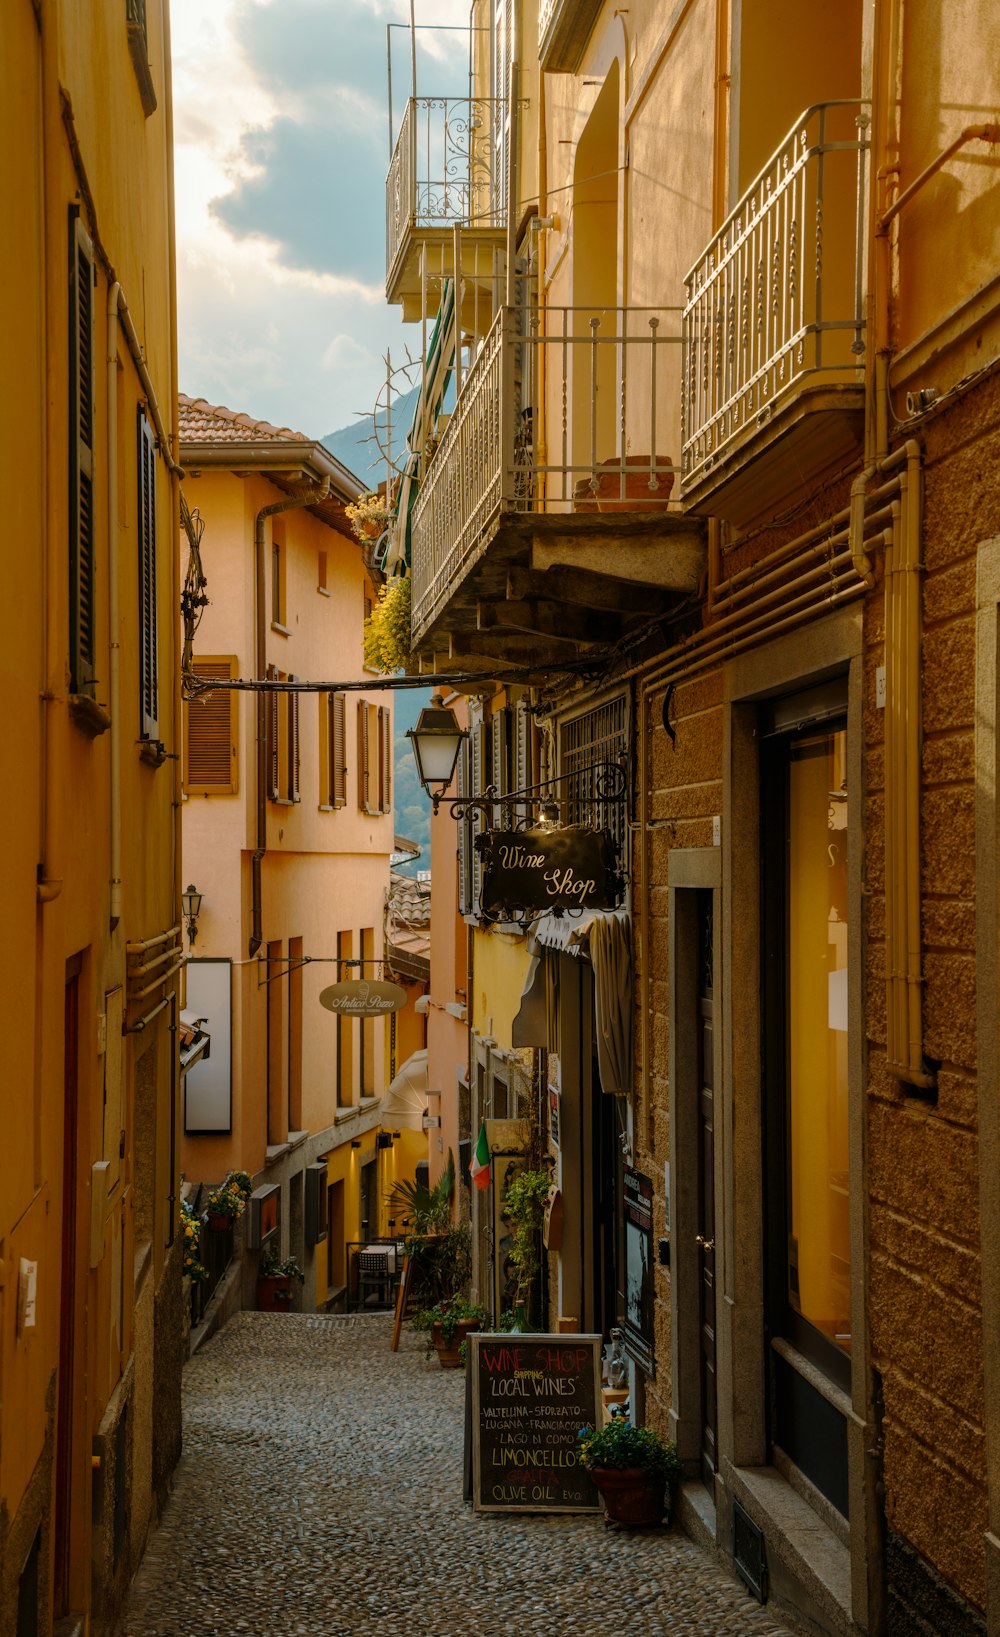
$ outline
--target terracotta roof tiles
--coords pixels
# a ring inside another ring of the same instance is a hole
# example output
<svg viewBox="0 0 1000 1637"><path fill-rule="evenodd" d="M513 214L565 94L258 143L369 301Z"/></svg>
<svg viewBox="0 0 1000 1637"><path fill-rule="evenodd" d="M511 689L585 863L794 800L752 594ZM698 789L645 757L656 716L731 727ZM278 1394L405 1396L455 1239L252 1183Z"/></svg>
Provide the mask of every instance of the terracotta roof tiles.
<svg viewBox="0 0 1000 1637"><path fill-rule="evenodd" d="M317 441L303 433L275 426L263 420L257 420L246 414L233 411L224 406L215 406L200 398L193 399L183 394L178 394L180 439L185 444L231 442L235 444L242 443L285 441L301 444Z"/></svg>

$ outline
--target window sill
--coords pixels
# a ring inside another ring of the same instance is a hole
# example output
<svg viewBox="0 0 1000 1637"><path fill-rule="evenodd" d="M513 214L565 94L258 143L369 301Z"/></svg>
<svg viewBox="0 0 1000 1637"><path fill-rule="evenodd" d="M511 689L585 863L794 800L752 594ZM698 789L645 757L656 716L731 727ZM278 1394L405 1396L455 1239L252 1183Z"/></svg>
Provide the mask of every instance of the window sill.
<svg viewBox="0 0 1000 1637"><path fill-rule="evenodd" d="M329 813L335 810L333 805L320 803L318 806L318 812Z"/></svg>
<svg viewBox="0 0 1000 1637"><path fill-rule="evenodd" d="M293 803L292 799L287 797L277 797L272 796L268 798L274 806L292 807Z"/></svg>
<svg viewBox="0 0 1000 1637"><path fill-rule="evenodd" d="M270 630L286 638L290 637L292 633L290 629L281 623L272 621L270 625Z"/></svg>
<svg viewBox="0 0 1000 1637"><path fill-rule="evenodd" d="M163 765L168 755L163 741L147 739L140 741L139 756L141 761L155 769Z"/></svg>
<svg viewBox="0 0 1000 1637"><path fill-rule="evenodd" d="M340 1106L334 1113L334 1122L335 1126L342 1124L359 1113L359 1105L353 1104Z"/></svg>
<svg viewBox="0 0 1000 1637"><path fill-rule="evenodd" d="M331 598L332 594L330 590L323 586L317 586L317 593L327 598Z"/></svg>
<svg viewBox="0 0 1000 1637"><path fill-rule="evenodd" d="M93 739L108 731L111 725L111 717L107 709L86 694L70 694L68 701L70 718L74 725L88 737Z"/></svg>

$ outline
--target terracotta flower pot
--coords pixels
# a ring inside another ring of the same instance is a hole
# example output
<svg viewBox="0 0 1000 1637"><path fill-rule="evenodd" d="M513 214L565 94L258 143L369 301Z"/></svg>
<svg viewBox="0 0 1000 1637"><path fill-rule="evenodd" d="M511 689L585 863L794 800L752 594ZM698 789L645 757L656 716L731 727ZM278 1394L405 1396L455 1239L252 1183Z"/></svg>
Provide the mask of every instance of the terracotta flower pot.
<svg viewBox="0 0 1000 1637"><path fill-rule="evenodd" d="M267 1275L257 1279L257 1310L261 1312L273 1312L288 1311L292 1301L291 1275Z"/></svg>
<svg viewBox="0 0 1000 1637"><path fill-rule="evenodd" d="M233 1225L234 1218L226 1213L216 1212L210 1212L208 1215L208 1226L211 1231L220 1232L228 1231Z"/></svg>
<svg viewBox="0 0 1000 1637"><path fill-rule="evenodd" d="M462 1359L460 1349L467 1336L479 1328L479 1320L458 1320L454 1335L450 1340L446 1340L441 1325L436 1322L431 1331L431 1342L437 1353L440 1365L444 1368L454 1368L460 1366Z"/></svg>
<svg viewBox="0 0 1000 1637"><path fill-rule="evenodd" d="M653 460L647 455L625 457L624 461L612 460L604 463L599 483L598 505L601 512L619 511L637 513L662 510L666 507L673 486L674 476L669 459L659 458ZM654 490L650 488L651 466L655 473L658 485Z"/></svg>
<svg viewBox="0 0 1000 1637"><path fill-rule="evenodd" d="M605 1520L633 1527L646 1527L658 1525L669 1508L663 1481L644 1469L620 1469L595 1467L590 1469L590 1475L604 1502Z"/></svg>

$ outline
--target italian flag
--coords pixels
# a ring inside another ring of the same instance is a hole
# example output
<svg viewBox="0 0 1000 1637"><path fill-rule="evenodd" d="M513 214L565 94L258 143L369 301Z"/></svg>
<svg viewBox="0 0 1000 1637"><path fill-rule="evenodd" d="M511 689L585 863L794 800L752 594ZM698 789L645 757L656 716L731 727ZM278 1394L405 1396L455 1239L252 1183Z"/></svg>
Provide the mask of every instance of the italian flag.
<svg viewBox="0 0 1000 1637"><path fill-rule="evenodd" d="M478 1189L485 1189L489 1186L491 1179L490 1165L491 1157L486 1131L483 1123L473 1153L470 1165L470 1175Z"/></svg>

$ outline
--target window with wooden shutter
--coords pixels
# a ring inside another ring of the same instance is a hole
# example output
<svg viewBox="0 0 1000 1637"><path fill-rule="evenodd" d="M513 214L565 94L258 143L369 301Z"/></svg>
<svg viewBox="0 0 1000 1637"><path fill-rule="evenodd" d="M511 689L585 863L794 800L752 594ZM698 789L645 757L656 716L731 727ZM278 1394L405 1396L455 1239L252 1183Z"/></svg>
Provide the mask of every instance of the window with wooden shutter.
<svg viewBox="0 0 1000 1637"><path fill-rule="evenodd" d="M149 740L158 739L157 610L156 591L156 455L153 433L142 409L138 412L137 457L139 566L139 651L140 737Z"/></svg>
<svg viewBox="0 0 1000 1637"><path fill-rule="evenodd" d="M288 799L293 802L301 801L300 784L300 758L299 715L300 697L296 692L286 695L288 719ZM290 676L289 681L297 681L298 677Z"/></svg>
<svg viewBox="0 0 1000 1637"><path fill-rule="evenodd" d="M214 689L184 703L185 729L184 784L187 794L230 794L236 792L238 785L237 735L238 692L231 689ZM194 657L193 668L195 675L208 679L232 680L239 674L236 656Z"/></svg>
<svg viewBox="0 0 1000 1637"><path fill-rule="evenodd" d="M357 709L358 794L358 808L364 812L368 812L369 784L368 705L363 699L359 699Z"/></svg>
<svg viewBox="0 0 1000 1637"><path fill-rule="evenodd" d="M392 761L391 712L388 708L380 707L378 713L379 749L379 810L387 814L392 808Z"/></svg>
<svg viewBox="0 0 1000 1637"><path fill-rule="evenodd" d="M70 409L69 458L70 689L72 693L92 692L95 680L95 661L94 416L94 300L95 268L93 247L75 208L70 215L69 405Z"/></svg>
<svg viewBox="0 0 1000 1637"><path fill-rule="evenodd" d="M332 773L331 792L333 806L338 807L346 805L347 793L346 712L346 695L341 691L330 696L332 723L331 739Z"/></svg>
<svg viewBox="0 0 1000 1637"><path fill-rule="evenodd" d="M489 783L489 752L490 740L487 736L487 729L482 719L481 709L477 712L470 710L471 774L471 795L481 795ZM474 818L472 824L472 844L470 850L470 913L478 915L482 886L482 862L480 853L474 844L476 835L482 831L482 821Z"/></svg>
<svg viewBox="0 0 1000 1637"><path fill-rule="evenodd" d="M268 693L267 734L268 793L269 800L277 802L280 798L280 694L276 689ZM277 680L279 674L275 666L268 664L266 674L268 680Z"/></svg>
<svg viewBox="0 0 1000 1637"><path fill-rule="evenodd" d="M471 858L472 838L470 821L464 817L458 824L458 908L461 915L472 914L471 874ZM470 777L468 740L462 740L457 766L457 794L460 799L469 794Z"/></svg>

